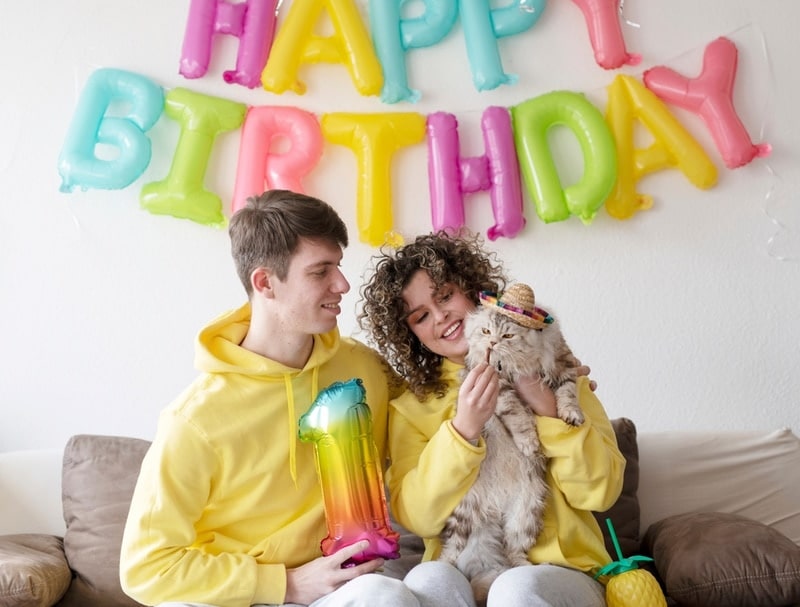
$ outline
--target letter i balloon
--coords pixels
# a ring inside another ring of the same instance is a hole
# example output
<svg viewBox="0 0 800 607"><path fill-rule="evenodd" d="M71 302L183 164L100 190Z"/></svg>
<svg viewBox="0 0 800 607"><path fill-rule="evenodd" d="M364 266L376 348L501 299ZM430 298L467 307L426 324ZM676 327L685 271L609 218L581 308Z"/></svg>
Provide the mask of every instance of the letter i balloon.
<svg viewBox="0 0 800 607"><path fill-rule="evenodd" d="M299 439L314 444L318 476L321 484L328 534L320 543L323 554L327 556L347 546L365 539L369 541L369 547L345 562L344 566L353 566L376 558L399 559L398 533L391 529L386 502L380 459L373 439L371 412L365 401L366 391L361 380L356 378L345 382L336 382L321 391L306 413L299 419Z"/></svg>

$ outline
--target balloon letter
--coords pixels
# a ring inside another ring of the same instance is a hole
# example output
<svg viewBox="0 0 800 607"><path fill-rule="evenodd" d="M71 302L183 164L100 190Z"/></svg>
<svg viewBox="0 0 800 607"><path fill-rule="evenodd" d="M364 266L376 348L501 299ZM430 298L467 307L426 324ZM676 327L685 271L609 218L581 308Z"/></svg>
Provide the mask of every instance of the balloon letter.
<svg viewBox="0 0 800 607"><path fill-rule="evenodd" d="M771 152L771 146L766 143L754 145L734 108L732 96L738 60L736 46L728 38L720 37L707 45L704 55L702 72L696 79L689 79L666 67L656 67L646 71L643 76L644 84L663 100L698 114L706 124L727 167L733 169L745 165L757 157L767 157Z"/></svg>
<svg viewBox="0 0 800 607"><path fill-rule="evenodd" d="M244 206L247 198L270 189L285 189L301 193L305 191L301 183L301 177L309 173L316 165L322 153L323 141L319 123L313 114L296 108L275 107L253 107L248 110L242 130L236 181L231 213ZM290 149L283 153L271 152L272 143L282 138L290 142Z"/></svg>
<svg viewBox="0 0 800 607"><path fill-rule="evenodd" d="M140 176L148 165L151 157L151 142L144 133L154 125L164 110L164 97L162 88L145 77L133 73L111 69L97 69L89 78L80 97L59 158L59 172L62 179L61 192L71 192L75 188L119 189L128 186ZM112 103L130 104L128 116L119 117L105 116ZM116 158L106 160L96 157L97 147L100 143L117 149Z"/></svg>
<svg viewBox="0 0 800 607"><path fill-rule="evenodd" d="M300 95L306 91L305 85L296 78L300 64L316 62L339 63L346 65L357 90L363 95L378 95L383 83L382 71L367 31L354 0L293 0L285 21L277 33L270 55L261 77L263 86L268 91L280 94L289 89ZM335 32L332 36L322 37L314 34L314 27L324 9L328 10Z"/></svg>
<svg viewBox="0 0 800 607"><path fill-rule="evenodd" d="M452 28L458 16L458 6L456 0L422 0L426 11L420 16L409 19L401 19L401 6L409 0L370 0L369 5L370 22L375 50L383 68L384 83L380 99L385 103L395 103L401 101L417 102L421 93L408 87L404 52L409 49L430 46L439 42Z"/></svg>
<svg viewBox="0 0 800 607"><path fill-rule="evenodd" d="M556 91L531 99L511 108L518 157L528 190L536 205L537 214L546 223L564 220L572 214L579 216L584 223L589 223L610 193L616 178L616 152L613 138L599 110L579 93ZM557 169L548 145L547 132L554 125L564 125L574 133L582 149L584 174L579 182L562 189Z"/></svg>
<svg viewBox="0 0 800 607"><path fill-rule="evenodd" d="M516 154L510 116L506 108L490 107L483 112L482 129L486 153L482 156L463 158L459 157L459 141L456 118L452 114L439 112L429 115L427 120L428 140L428 169L431 198L432 223L435 230L457 230L464 225L464 194L484 190L490 190L495 223L487 232L489 239L494 240L501 236L512 238L525 226L525 220L522 213L522 197L519 167Z"/></svg>
<svg viewBox="0 0 800 607"><path fill-rule="evenodd" d="M636 65L640 63L642 57L637 54L629 54L626 49L620 25L618 12L620 0L572 0L581 10L585 19L597 64L606 69L614 69L626 65Z"/></svg>
<svg viewBox="0 0 800 607"><path fill-rule="evenodd" d="M377 558L394 559L399 558L398 533L392 530L385 498L381 462L373 439L371 412L365 401L366 392L360 379L352 379L346 382L336 382L321 391L309 409L299 420L299 438L305 442L313 442L319 479L321 486L328 533L320 545L324 555L330 555L345 547L366 539L370 546L346 562L343 566L351 566Z"/></svg>
<svg viewBox="0 0 800 607"><path fill-rule="evenodd" d="M212 38L216 34L227 34L240 38L236 65L236 69L224 72L223 77L227 83L236 83L255 89L260 83L261 71L265 64L274 32L278 0L247 0L235 4L222 0L191 0L185 33L179 72L186 78L199 78L206 74L210 58Z"/></svg>
<svg viewBox="0 0 800 607"><path fill-rule="evenodd" d="M146 184L140 194L140 205L154 214L165 214L192 220L198 223L215 227L223 227L226 223L220 198L203 187L204 176L215 138L219 133L237 129L243 121L246 105L214 97L210 97L177 87L169 92L166 99L166 112L169 117L181 124L181 131L170 171L165 180Z"/></svg>
<svg viewBox="0 0 800 607"><path fill-rule="evenodd" d="M459 10L463 26L468 55L472 71L474 85L479 90L491 90L503 84L514 84L518 76L504 74L497 45L497 38L517 34L530 28L540 18L546 0L516 2L503 8L491 9L489 0L473 0L468 2L459 1Z"/></svg>
<svg viewBox="0 0 800 607"><path fill-rule="evenodd" d="M393 221L391 187L391 157L398 148L421 142L425 135L425 117L417 113L387 113L366 115L362 114L332 113L323 116L321 122L325 138L333 143L349 147L356 154L358 165L357 221L361 241L377 247L391 240Z"/></svg>
<svg viewBox="0 0 800 607"><path fill-rule="evenodd" d="M637 211L652 208L652 197L637 193L635 189L636 182L646 174L676 166L693 185L704 190L716 184L717 172L714 165L703 149L655 95L631 76L618 75L610 85L606 120L615 138L618 156L617 181L614 190L605 203L606 212L619 219L627 219ZM637 118L648 129L655 141L646 149L634 149L634 122Z"/></svg>

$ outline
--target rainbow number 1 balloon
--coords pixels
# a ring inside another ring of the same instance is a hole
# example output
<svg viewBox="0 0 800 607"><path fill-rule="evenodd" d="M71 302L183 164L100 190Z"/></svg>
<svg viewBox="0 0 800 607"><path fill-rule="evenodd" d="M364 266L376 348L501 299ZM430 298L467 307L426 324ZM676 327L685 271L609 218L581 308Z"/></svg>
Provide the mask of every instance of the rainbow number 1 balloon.
<svg viewBox="0 0 800 607"><path fill-rule="evenodd" d="M336 382L321 391L309 409L299 420L299 437L303 442L314 442L317 469L322 489L328 532L328 536L320 542L323 555L330 555L344 547L365 539L369 540L369 547L345 562L343 566L351 566L377 558L394 559L399 557L398 533L391 529L385 497L381 464L373 438L371 412L365 401L366 392L361 379L352 379L346 382Z"/></svg>

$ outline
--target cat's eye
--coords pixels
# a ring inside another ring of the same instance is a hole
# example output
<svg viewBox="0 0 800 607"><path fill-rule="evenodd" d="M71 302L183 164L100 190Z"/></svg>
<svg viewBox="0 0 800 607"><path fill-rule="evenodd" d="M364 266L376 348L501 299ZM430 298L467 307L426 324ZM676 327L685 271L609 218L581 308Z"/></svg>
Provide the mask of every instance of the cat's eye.
<svg viewBox="0 0 800 607"><path fill-rule="evenodd" d="M488 335L490 334L490 330L489 329L484 327L483 329L482 327L482 334L484 335Z"/></svg>
<svg viewBox="0 0 800 607"><path fill-rule="evenodd" d="M502 337L504 339L509 339L515 336L511 333L505 333L507 334L503 334Z"/></svg>

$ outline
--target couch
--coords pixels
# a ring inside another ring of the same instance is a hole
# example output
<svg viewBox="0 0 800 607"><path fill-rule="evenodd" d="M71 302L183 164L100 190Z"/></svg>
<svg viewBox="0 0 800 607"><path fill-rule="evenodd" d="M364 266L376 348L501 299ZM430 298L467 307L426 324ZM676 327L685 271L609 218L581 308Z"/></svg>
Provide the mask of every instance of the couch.
<svg viewBox="0 0 800 607"><path fill-rule="evenodd" d="M606 531L605 518L611 518L622 554L627 557L638 554L652 556L654 562L647 565L663 586L670 605L695 607L734 606L766 607L800 605L800 441L788 428L769 432L674 432L638 434L633 421L623 418L612 420L620 447L627 460L624 492L609 512L595 514ZM118 579L118 554L124 521L142 457L150 443L136 438L89 435L72 436L64 448L0 453L0 607L134 607L138 605L122 593ZM400 577L421 558L421 540L401 528L401 559L386 562L384 574ZM614 542L607 536L609 552L615 554Z"/></svg>

